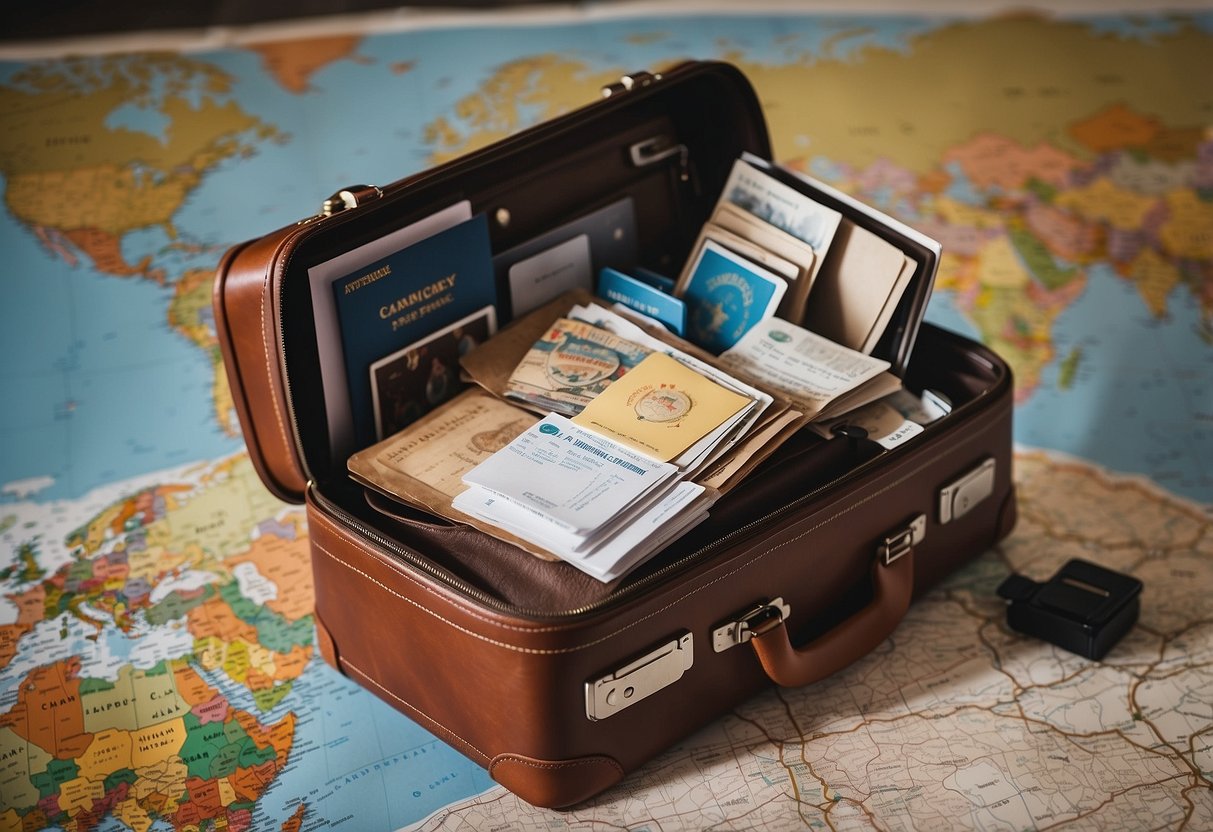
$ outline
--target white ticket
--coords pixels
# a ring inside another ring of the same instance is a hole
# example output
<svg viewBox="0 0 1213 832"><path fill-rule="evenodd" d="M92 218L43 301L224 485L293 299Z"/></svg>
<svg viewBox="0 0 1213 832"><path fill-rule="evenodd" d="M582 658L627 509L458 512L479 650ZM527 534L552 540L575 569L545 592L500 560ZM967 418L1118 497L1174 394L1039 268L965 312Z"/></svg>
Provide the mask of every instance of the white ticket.
<svg viewBox="0 0 1213 832"><path fill-rule="evenodd" d="M463 483L477 486L542 514L556 524L570 531L585 535L602 526L676 473L676 466L657 461L581 428L562 416L551 414L524 432L502 449L463 476Z"/></svg>

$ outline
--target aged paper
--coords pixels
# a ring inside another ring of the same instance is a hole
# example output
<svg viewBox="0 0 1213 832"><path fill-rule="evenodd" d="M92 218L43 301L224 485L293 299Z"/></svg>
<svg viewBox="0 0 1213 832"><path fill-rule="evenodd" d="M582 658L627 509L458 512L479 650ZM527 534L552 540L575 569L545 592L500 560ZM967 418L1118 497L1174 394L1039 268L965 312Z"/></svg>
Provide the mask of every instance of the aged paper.
<svg viewBox="0 0 1213 832"><path fill-rule="evenodd" d="M348 462L348 468L357 480L406 503L446 517L451 517L451 499L464 488L461 477L510 442L538 420L535 416L473 387L459 395L398 434L353 455Z"/></svg>
<svg viewBox="0 0 1213 832"><path fill-rule="evenodd" d="M720 385L664 354L654 353L646 358L624 377L600 394L573 422L662 461L672 460L735 417L754 401Z"/></svg>
<svg viewBox="0 0 1213 832"><path fill-rule="evenodd" d="M890 364L844 347L814 333L778 319L771 319L750 332L732 349L721 356L721 363L780 391L814 420L825 419L861 405L899 389L901 380L886 372Z"/></svg>

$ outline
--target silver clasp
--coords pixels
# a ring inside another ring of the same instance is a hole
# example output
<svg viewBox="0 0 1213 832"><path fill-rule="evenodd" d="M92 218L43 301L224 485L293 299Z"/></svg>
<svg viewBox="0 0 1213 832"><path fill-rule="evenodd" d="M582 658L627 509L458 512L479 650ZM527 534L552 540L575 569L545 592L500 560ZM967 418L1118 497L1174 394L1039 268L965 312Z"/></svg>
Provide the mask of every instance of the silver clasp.
<svg viewBox="0 0 1213 832"><path fill-rule="evenodd" d="M763 601L746 610L713 630L713 650L718 653L749 641L753 636L761 634L788 618L790 614L790 606L779 596L771 601Z"/></svg>
<svg viewBox="0 0 1213 832"><path fill-rule="evenodd" d="M587 718L594 722L611 716L677 681L693 665L693 635L686 632L672 640L666 642L637 659L603 676L586 683L585 688Z"/></svg>
<svg viewBox="0 0 1213 832"><path fill-rule="evenodd" d="M878 556L882 561L883 565L888 566L910 552L914 546L922 542L925 537L926 527L926 518L924 514L919 514L898 530L885 537L884 541L878 546Z"/></svg>

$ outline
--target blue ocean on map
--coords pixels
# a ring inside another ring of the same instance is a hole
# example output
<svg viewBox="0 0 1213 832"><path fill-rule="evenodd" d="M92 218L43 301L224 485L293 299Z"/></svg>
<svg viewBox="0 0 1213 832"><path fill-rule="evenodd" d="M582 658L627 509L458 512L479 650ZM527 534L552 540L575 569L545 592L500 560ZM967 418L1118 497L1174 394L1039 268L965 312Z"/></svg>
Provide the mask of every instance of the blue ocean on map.
<svg viewBox="0 0 1213 832"><path fill-rule="evenodd" d="M54 261L28 230L8 222L0 224L0 249L23 266L20 278L5 281L11 307L22 311L22 319L0 329L0 381L5 391L5 407L0 410L0 436L4 436L5 452L0 459L0 485L35 477L53 477L54 483L36 494L39 500L77 497L100 485L177 464L229 454L241 448L241 439L225 435L217 423L211 390L212 373L208 357L184 337L171 330L165 320L173 289L136 278L120 279L97 274L88 267Z"/></svg>

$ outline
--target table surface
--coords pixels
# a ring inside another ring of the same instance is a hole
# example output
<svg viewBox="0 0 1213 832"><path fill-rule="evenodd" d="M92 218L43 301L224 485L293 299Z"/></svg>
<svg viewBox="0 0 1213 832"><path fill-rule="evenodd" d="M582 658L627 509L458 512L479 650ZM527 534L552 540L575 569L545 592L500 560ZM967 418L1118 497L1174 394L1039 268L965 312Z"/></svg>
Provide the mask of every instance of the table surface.
<svg viewBox="0 0 1213 832"><path fill-rule="evenodd" d="M436 18L392 13L315 25L0 46L0 164L6 205L0 228L8 297L0 316L0 828L126 828L453 828L941 828L1213 828L1213 323L1213 12L961 13L828 10L696 14L646 5ZM585 102L619 74L688 57L730 59L758 88L779 160L826 180L942 241L945 251L928 319L983 340L1010 361L1016 373L1016 474L1022 510L1014 535L927 595L875 654L808 690L769 690L682 742L602 797L565 815L532 809L495 785L481 769L323 664L315 652L305 518L264 491L244 453L208 307L214 265L227 246L311 214L326 195L353 182L388 182ZM994 587L1013 569L1041 579L1074 556L1133 573L1145 582L1139 625L1100 663L1009 632Z"/></svg>

